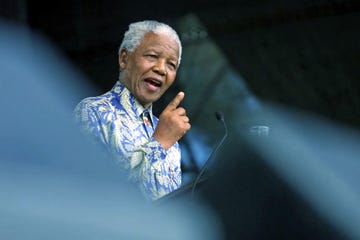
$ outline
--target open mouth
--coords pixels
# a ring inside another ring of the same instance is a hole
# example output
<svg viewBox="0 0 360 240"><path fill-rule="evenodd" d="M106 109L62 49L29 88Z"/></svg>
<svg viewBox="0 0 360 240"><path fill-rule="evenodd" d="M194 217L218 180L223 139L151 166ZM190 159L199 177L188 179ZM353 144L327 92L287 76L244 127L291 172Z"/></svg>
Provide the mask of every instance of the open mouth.
<svg viewBox="0 0 360 240"><path fill-rule="evenodd" d="M156 79L150 78L146 78L144 81L149 84L155 87L157 87L157 88L162 86L162 82Z"/></svg>

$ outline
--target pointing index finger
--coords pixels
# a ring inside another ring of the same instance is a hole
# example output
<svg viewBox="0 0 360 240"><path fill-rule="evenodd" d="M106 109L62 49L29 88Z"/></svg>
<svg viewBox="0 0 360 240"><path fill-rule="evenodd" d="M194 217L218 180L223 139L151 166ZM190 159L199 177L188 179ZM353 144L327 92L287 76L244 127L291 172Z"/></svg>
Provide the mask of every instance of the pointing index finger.
<svg viewBox="0 0 360 240"><path fill-rule="evenodd" d="M184 92L179 92L172 101L168 104L166 108L170 110L174 110L178 107L180 103L184 98L185 95Z"/></svg>

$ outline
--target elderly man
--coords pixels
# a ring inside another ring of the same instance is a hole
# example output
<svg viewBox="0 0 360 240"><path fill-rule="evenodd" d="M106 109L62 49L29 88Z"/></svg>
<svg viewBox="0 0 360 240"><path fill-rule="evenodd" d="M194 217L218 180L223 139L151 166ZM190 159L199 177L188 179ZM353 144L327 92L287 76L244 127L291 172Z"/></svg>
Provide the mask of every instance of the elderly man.
<svg viewBox="0 0 360 240"><path fill-rule="evenodd" d="M181 58L182 47L177 33L168 25L154 21L141 21L129 25L129 29L125 34L119 49L119 64L120 70L119 79L110 91L100 96L86 98L79 103L74 111L75 117L85 131L89 133L106 146L117 158L129 175L130 179L138 183L145 196L150 199L157 199L175 190L181 186L181 170L180 165L181 153L177 141L191 128L185 109L178 106L184 97L184 92L179 92L160 114L159 119L152 114L152 103L158 100L174 82Z"/></svg>

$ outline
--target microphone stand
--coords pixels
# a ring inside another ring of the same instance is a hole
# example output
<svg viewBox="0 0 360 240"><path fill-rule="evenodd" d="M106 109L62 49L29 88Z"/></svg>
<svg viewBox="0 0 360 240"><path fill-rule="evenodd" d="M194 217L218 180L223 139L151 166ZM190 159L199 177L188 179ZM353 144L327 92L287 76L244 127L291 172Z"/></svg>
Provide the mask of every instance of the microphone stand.
<svg viewBox="0 0 360 240"><path fill-rule="evenodd" d="M203 175L207 169L208 165L210 161L214 155L218 150L228 136L228 131L227 126L224 119L223 113L219 111L218 111L214 113L216 114L215 115L217 119L217 120L221 121L224 127L225 131L225 133L220 142L219 142L211 153L208 159L205 163L203 167L198 175L194 181L192 187L191 193L191 197L193 197L195 189L197 185L200 181Z"/></svg>

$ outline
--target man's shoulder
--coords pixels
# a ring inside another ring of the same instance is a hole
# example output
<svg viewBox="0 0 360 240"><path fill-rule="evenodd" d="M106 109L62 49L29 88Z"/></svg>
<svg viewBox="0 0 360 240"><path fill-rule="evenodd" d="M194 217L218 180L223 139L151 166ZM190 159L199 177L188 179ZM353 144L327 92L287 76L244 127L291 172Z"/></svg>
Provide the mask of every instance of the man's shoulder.
<svg viewBox="0 0 360 240"><path fill-rule="evenodd" d="M99 119L103 119L108 118L111 114L115 114L114 108L115 108L112 103L112 99L111 94L105 94L101 95L92 97L87 97L81 100L75 107L73 111L73 114L76 120L80 120L86 122L93 121L98 123Z"/></svg>
<svg viewBox="0 0 360 240"><path fill-rule="evenodd" d="M82 108L80 109L87 108L91 108L95 109L101 107L109 107L111 104L112 97L111 94L107 93L105 93L105 94L97 96L89 97L87 97L83 99L78 103L76 107L77 109Z"/></svg>

